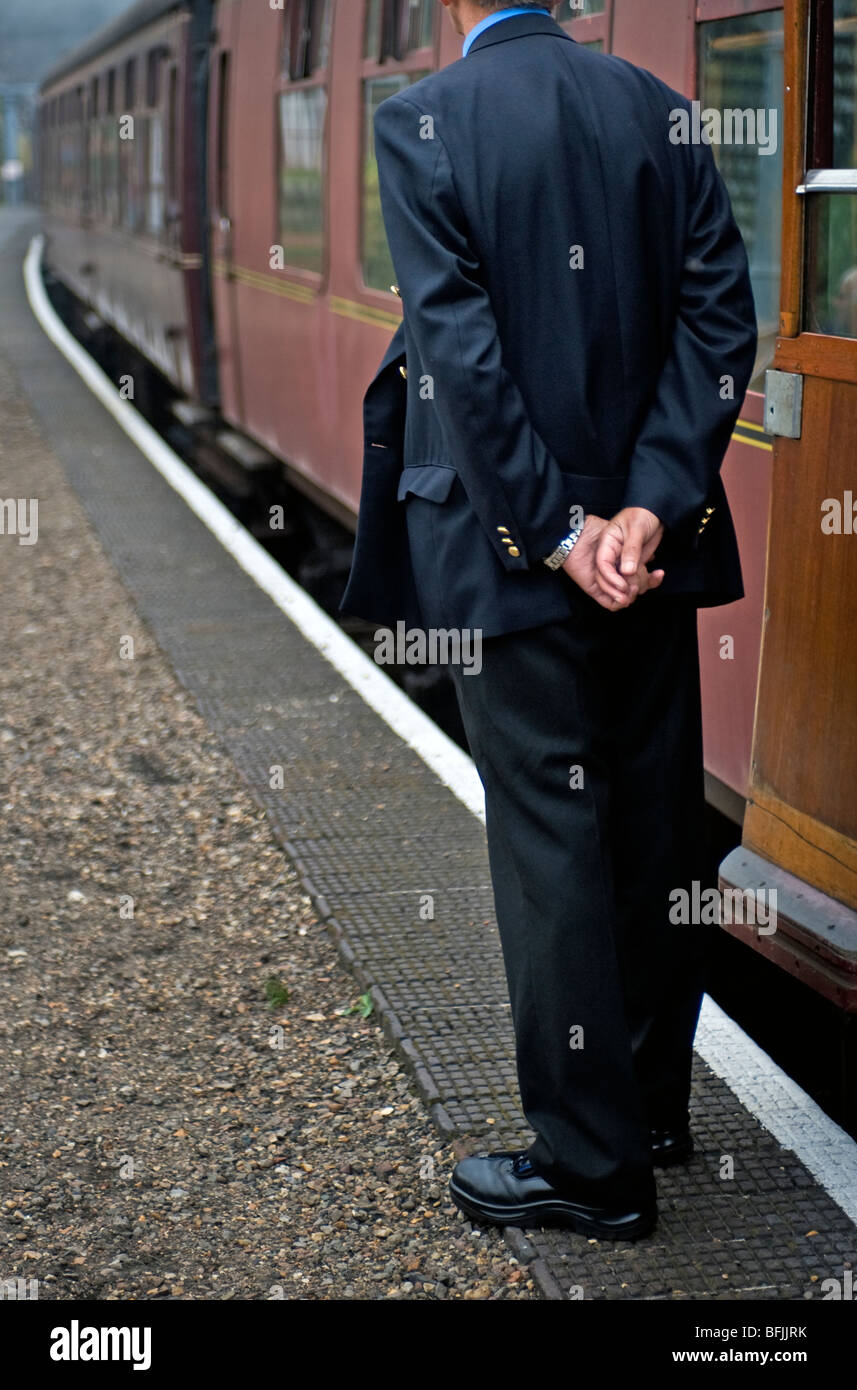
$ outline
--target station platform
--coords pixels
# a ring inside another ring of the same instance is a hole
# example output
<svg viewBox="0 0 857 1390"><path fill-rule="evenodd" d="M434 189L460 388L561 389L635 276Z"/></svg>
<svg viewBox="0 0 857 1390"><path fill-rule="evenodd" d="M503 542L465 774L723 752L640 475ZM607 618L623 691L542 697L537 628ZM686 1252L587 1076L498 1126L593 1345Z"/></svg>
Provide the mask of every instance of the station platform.
<svg viewBox="0 0 857 1390"><path fill-rule="evenodd" d="M286 1283L285 1297L521 1297L602 1301L816 1300L830 1280L857 1283L857 1146L707 1000L700 1028L691 1117L697 1152L690 1165L658 1173L659 1222L654 1235L628 1248L555 1230L472 1233L445 1195L452 1164L466 1152L524 1146L531 1140L518 1105L512 1034L481 819L338 669L251 576L96 400L35 319L25 292L21 266L39 220L32 211L0 212L0 498L39 498L38 542L0 535L0 578L5 604L2 725L6 840L17 831L19 848L6 865L5 971L34 971L29 994L0 993L0 1028L25 1075L29 1035L57 1033L37 1089L75 1108L76 1124L57 1140L59 1118L10 1122L0 1152L13 1192L46 1193L62 1175L62 1193L35 1207L7 1247L3 1279L58 1260L54 1297L130 1297L106 1270L126 1268L133 1297L221 1297L217 1260L239 1261L242 1230L254 1265L261 1259L253 1208L273 1222L280 1261L244 1282L237 1266L225 1281L243 1297L268 1297L283 1267L317 1269L318 1284ZM111 1188L96 1137L112 1126L110 1167L125 1155L115 1110L123 1112L148 1165L137 1207L99 1225L96 1212ZM293 1245L274 1212L285 1197L296 1230L302 1199L321 1205L337 1190L343 1211L319 1228L329 1259L314 1267L311 1230ZM363 1200L378 1204L344 1282L336 1283L337 1233L353 1253L349 1181L366 1160ZM310 939L316 952L312 987L296 972L295 1006L269 1009L260 986L271 976L284 982ZM84 1238L71 1250L49 1233L79 1201L90 1204L100 1243L94 1263ZM369 1047L373 1127L363 1133L359 1069L330 1087L345 1052ZM213 1180L204 1155L221 1124L251 1136ZM170 1044L197 1052L186 1090L160 1096L159 1073L169 1068ZM315 1086L312 1144L291 1126L291 1090ZM207 1126L195 1164L175 1168L174 1136ZM235 1077L242 1055L265 1050L263 1082L246 1093ZM337 1163L307 1189L300 1167L337 1140ZM431 1256L396 1243L396 1228L413 1228L417 1214L433 1242ZM336 1001L370 996L372 1016L336 1016ZM129 1247L131 1225L162 1233L144 1256ZM272 1023L285 1027L289 1046L277 1053L259 1039ZM461 1280L437 1272L444 1246L461 1260ZM401 1147L399 1185L391 1181L390 1138ZM264 1161L253 1146L265 1131L275 1131ZM123 896L136 902L134 927L119 912ZM27 810L26 789L32 776L44 792ZM157 867L142 857L173 837ZM311 1050L320 1028L335 1059ZM218 1200L231 1193L231 1217L221 1218ZM321 939L337 948L332 972ZM121 1042L124 1067L109 1071ZM154 1284L132 1282L138 1266ZM81 1016L63 1033L65 1011Z"/></svg>

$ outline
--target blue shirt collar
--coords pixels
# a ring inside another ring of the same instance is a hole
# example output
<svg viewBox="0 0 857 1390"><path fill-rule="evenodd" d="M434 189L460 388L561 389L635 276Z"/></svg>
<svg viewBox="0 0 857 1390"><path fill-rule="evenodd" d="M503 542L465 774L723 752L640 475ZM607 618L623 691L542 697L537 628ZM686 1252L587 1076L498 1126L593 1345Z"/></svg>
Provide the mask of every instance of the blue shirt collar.
<svg viewBox="0 0 857 1390"><path fill-rule="evenodd" d="M494 24L506 18L524 14L551 14L548 9L536 8L527 6L506 8L492 13L475 25L465 38L463 45L462 56L466 56L471 45L478 35Z"/></svg>

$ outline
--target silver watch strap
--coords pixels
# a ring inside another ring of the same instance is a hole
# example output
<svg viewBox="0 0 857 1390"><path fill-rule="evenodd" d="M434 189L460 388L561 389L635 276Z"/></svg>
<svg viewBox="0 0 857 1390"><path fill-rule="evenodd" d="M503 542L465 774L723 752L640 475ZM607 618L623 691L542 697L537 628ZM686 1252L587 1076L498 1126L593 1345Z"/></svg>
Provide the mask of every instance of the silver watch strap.
<svg viewBox="0 0 857 1390"><path fill-rule="evenodd" d="M573 549L582 534L582 528L578 528L571 531L559 544L551 554L543 558L543 563L551 570L559 569Z"/></svg>

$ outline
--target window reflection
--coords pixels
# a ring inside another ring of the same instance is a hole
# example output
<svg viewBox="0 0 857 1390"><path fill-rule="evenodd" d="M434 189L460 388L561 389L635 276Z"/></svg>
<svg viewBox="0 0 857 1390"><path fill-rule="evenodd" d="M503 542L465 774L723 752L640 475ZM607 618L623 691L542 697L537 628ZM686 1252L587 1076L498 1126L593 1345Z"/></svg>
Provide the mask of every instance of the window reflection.
<svg viewBox="0 0 857 1390"><path fill-rule="evenodd" d="M564 0L553 10L553 16L559 23L564 23L570 20L604 12L605 5L604 0Z"/></svg>
<svg viewBox="0 0 857 1390"><path fill-rule="evenodd" d="M817 36L816 69L818 74L817 89L813 93L814 147L812 163L817 167L844 168L857 168L857 23L857 0L834 0L832 11L828 11L826 32L819 14L814 22L823 26Z"/></svg>
<svg viewBox="0 0 857 1390"><path fill-rule="evenodd" d="M377 165L374 149L374 114L379 104L385 99L426 75L425 71L410 73L392 73L388 76L370 79L364 82L364 126L362 204L362 270L364 282L368 287L387 290L396 277L386 238L381 207Z"/></svg>
<svg viewBox="0 0 857 1390"><path fill-rule="evenodd" d="M400 60L409 53L433 43L435 19L437 8L436 0L367 0L364 33L364 57L377 61L389 59Z"/></svg>
<svg viewBox="0 0 857 1390"><path fill-rule="evenodd" d="M807 194L807 259L804 328L809 331L857 339L857 193ZM831 51L827 62L821 60L818 70L823 86L813 93L814 132L813 143L817 166L843 170L857 168L857 0L834 0L832 31L825 39ZM825 70L830 78L824 83Z"/></svg>
<svg viewBox="0 0 857 1390"><path fill-rule="evenodd" d="M327 99L326 89L321 85L282 92L279 99L280 145L279 219L280 236L288 265L318 272L323 270L324 234L324 128Z"/></svg>
<svg viewBox="0 0 857 1390"><path fill-rule="evenodd" d="M406 30L406 50L411 51L430 44L433 38L434 16L436 7L435 0L407 0L407 12L405 16Z"/></svg>
<svg viewBox="0 0 857 1390"><path fill-rule="evenodd" d="M747 251L758 322L759 341L750 390L764 390L764 370L772 364L779 319L781 232L783 93L783 13L772 11L700 24L699 28L699 97L702 109L776 112L777 153L761 155L757 144L722 143L711 146L715 160L727 187ZM766 132L772 132L771 114L766 114Z"/></svg>

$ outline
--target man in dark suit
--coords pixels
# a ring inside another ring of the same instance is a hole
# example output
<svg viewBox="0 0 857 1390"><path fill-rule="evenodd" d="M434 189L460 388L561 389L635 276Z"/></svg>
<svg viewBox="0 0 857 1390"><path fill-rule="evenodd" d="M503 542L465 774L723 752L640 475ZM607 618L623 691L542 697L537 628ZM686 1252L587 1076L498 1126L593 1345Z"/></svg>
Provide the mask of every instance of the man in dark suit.
<svg viewBox="0 0 857 1390"><path fill-rule="evenodd" d="M504 1225L563 1224L591 1236L635 1239L657 1220L653 1166L689 1158L688 1106L692 1044L701 998L700 928L670 926L670 894L702 876L703 784L696 609L743 595L735 536L719 470L752 371L757 331L745 250L709 146L676 142L677 117L690 103L647 71L574 43L542 4L505 7L490 0L440 0L466 44L463 59L401 91L377 109L375 137L384 218L405 316L364 399L364 478L354 562L342 608L385 624L482 631L481 672L451 670L473 756L485 789L489 860L511 1001L523 1111L536 1136L528 1151L477 1155L458 1162L449 1187L457 1204L471 1219Z"/></svg>

